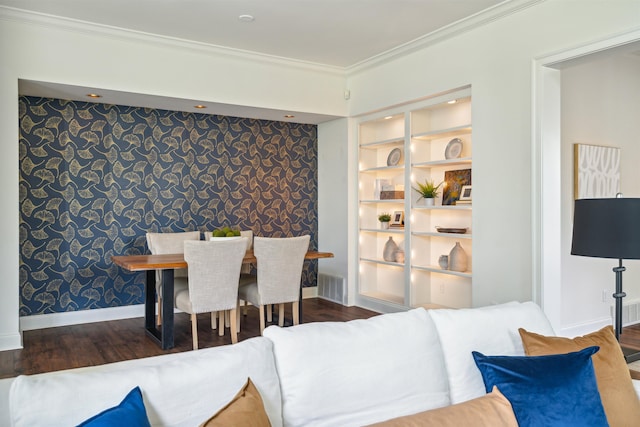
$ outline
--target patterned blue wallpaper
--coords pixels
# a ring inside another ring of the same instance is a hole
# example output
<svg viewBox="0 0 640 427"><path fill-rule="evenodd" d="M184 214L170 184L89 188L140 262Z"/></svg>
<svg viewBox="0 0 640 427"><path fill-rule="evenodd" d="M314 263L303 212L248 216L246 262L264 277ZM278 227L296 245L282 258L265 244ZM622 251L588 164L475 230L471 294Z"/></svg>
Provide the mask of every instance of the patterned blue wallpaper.
<svg viewBox="0 0 640 427"><path fill-rule="evenodd" d="M118 306L143 303L144 273L127 273L110 262L111 255L147 253L145 235L146 231L203 231L226 225L253 230L255 235L279 237L311 234L311 248L317 249L317 126L278 122L29 97L19 97L20 132L19 144L20 178L20 316ZM317 262L307 262L303 274L303 286L316 286Z"/></svg>

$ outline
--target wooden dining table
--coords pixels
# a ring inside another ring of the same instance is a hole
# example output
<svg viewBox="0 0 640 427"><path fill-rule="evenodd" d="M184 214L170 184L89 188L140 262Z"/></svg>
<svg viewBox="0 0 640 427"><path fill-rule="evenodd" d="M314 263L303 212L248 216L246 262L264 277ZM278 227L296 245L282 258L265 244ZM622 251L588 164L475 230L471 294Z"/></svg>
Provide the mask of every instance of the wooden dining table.
<svg viewBox="0 0 640 427"><path fill-rule="evenodd" d="M130 272L146 271L145 292L145 329L148 335L158 343L162 349L169 349L174 347L174 270L188 267L183 254L172 254L148 255L133 255L111 256L113 263ZM163 318L159 330L156 326L155 318L156 314L156 288L155 283L156 279L155 270L161 270L162 284L162 308ZM305 260L313 260L334 257L332 252L308 251L305 256ZM243 259L243 264L256 264L257 260L252 250L248 250ZM300 309L303 304L299 304Z"/></svg>

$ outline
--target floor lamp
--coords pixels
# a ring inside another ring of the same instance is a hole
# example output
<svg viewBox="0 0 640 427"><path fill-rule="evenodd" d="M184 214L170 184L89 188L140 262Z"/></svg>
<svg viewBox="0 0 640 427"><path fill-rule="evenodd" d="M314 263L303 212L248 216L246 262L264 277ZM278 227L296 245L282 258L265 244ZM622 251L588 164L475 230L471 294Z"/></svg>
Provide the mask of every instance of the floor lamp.
<svg viewBox="0 0 640 427"><path fill-rule="evenodd" d="M618 266L613 268L616 279L615 293L612 295L615 300L615 334L618 341L622 330L622 300L627 295L623 292L622 281L622 272L626 271L622 263L622 259L640 259L640 198L607 198L605 199L580 199L575 201L574 214L573 234L571 254L590 257L618 259ZM640 360L640 352L622 347L627 362Z"/></svg>

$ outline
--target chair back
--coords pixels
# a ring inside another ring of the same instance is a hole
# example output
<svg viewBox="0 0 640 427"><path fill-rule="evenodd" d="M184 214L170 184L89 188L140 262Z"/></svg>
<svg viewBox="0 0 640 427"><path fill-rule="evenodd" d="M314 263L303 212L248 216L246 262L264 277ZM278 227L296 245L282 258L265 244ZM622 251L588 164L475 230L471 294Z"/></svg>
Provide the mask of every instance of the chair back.
<svg viewBox="0 0 640 427"><path fill-rule="evenodd" d="M146 233L146 239L149 250L153 255L164 254L180 254L184 253L184 241L200 241L200 231L192 231L190 232L174 232L162 233L150 232ZM174 277L187 277L187 269L175 269L174 273ZM160 271L156 271L156 283L160 284L161 278Z"/></svg>
<svg viewBox="0 0 640 427"><path fill-rule="evenodd" d="M253 231L251 230L242 230L240 233L242 237L246 237L248 239L246 249L250 251L253 247ZM241 273L243 273L247 274L251 273L251 265L249 264L244 264L241 269Z"/></svg>
<svg viewBox="0 0 640 427"><path fill-rule="evenodd" d="M310 235L289 238L276 238L254 237L254 251L257 261L257 284L262 305L299 301L301 276L305 255L309 248Z"/></svg>
<svg viewBox="0 0 640 427"><path fill-rule="evenodd" d="M184 254L188 267L188 278L189 297L193 313L198 313L228 310L236 307L237 301L240 272L242 261L246 252L247 238L214 241L184 241Z"/></svg>

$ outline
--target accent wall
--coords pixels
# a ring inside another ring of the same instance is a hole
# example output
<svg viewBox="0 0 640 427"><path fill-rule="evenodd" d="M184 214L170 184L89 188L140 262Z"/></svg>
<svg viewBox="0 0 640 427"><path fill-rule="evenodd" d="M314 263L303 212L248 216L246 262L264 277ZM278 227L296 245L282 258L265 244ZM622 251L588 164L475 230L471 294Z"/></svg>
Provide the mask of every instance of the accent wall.
<svg viewBox="0 0 640 427"><path fill-rule="evenodd" d="M20 136L19 140L20 254L20 316L130 305L143 303L144 273L128 273L111 263L110 256L147 253L145 232L201 231L206 235L215 228L227 225L253 231L258 236L283 237L311 234L311 249L317 249L317 126L310 125L40 98L19 97ZM303 286L316 286L317 262L306 262L303 274Z"/></svg>

